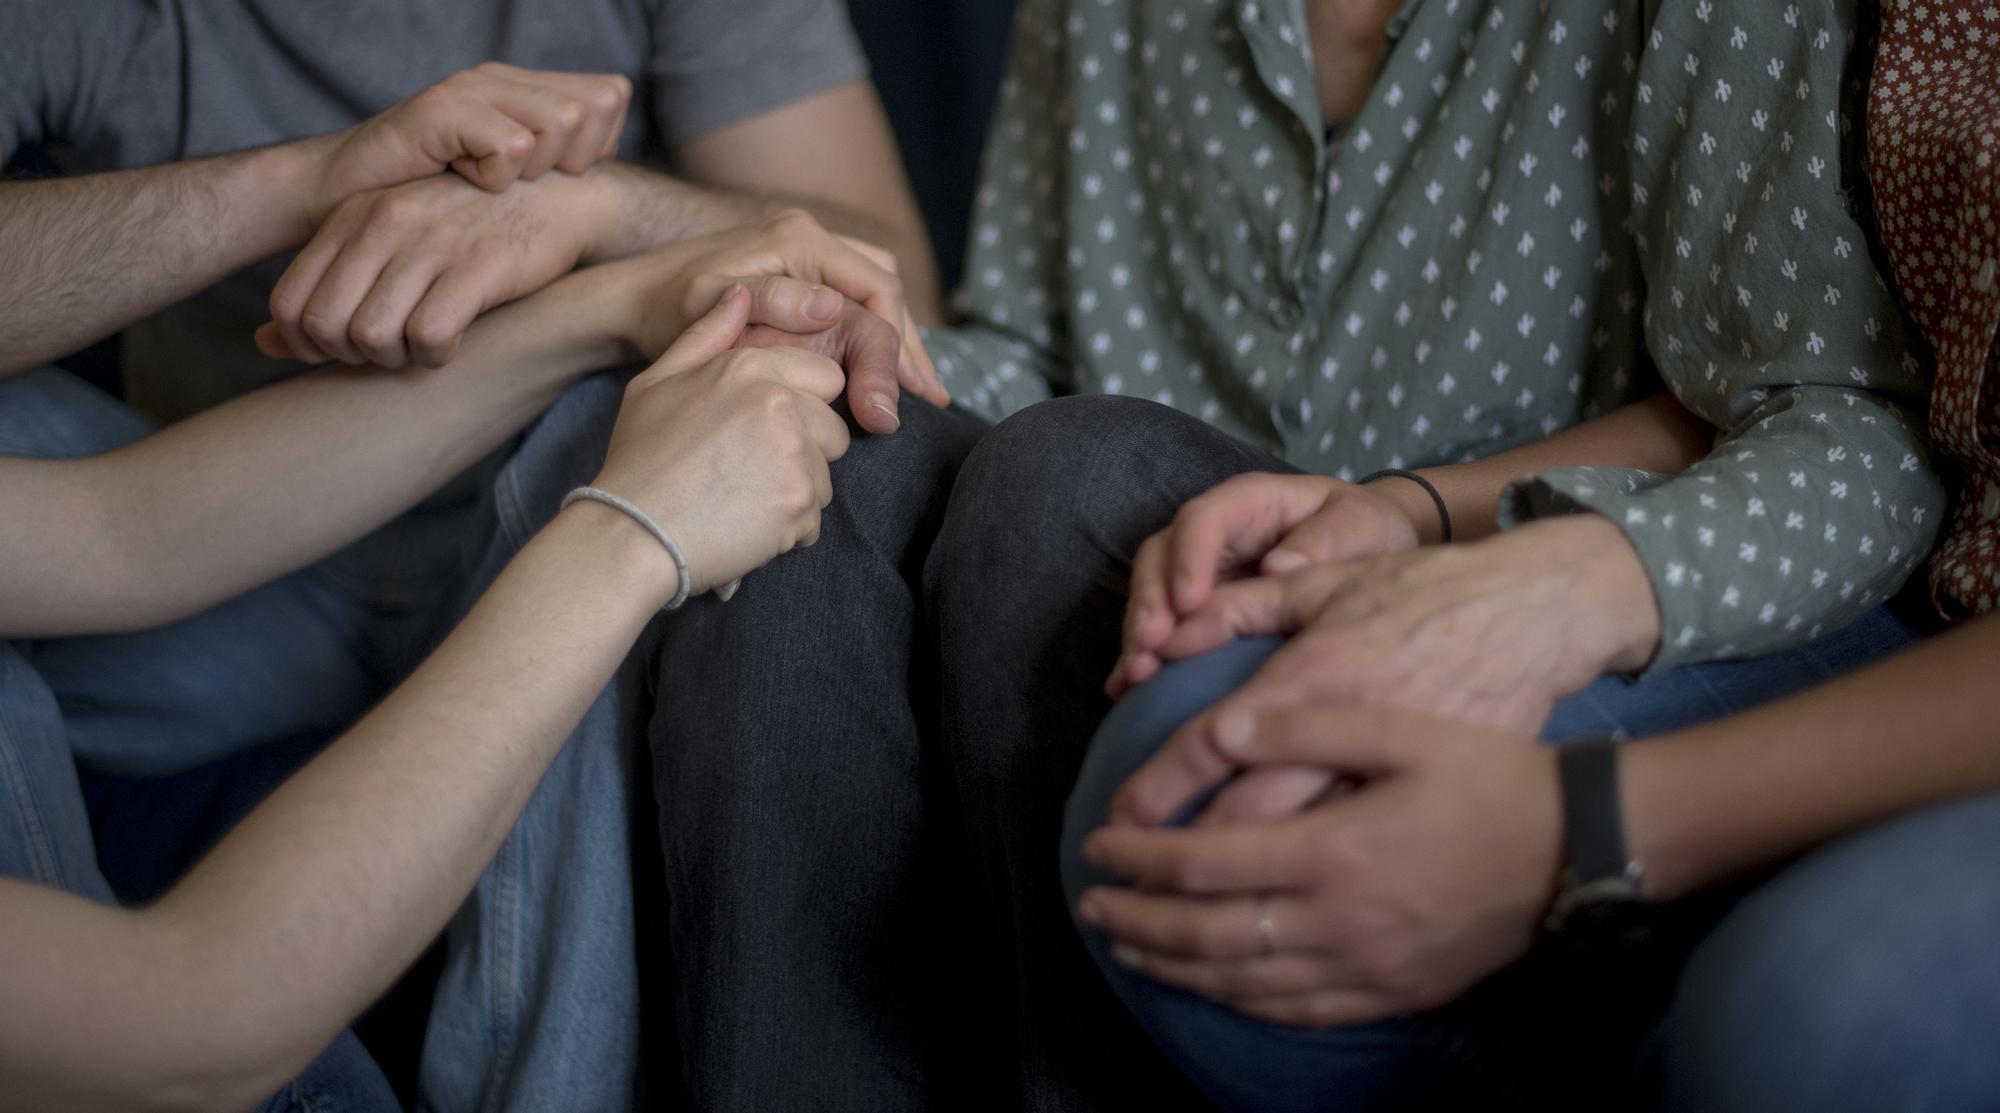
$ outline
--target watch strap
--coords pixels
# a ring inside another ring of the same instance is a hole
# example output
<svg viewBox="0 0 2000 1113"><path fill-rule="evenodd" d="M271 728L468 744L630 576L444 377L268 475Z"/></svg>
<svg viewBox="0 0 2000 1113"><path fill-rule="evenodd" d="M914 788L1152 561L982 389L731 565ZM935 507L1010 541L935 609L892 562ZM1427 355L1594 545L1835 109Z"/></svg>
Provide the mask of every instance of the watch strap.
<svg viewBox="0 0 2000 1113"><path fill-rule="evenodd" d="M1630 861L1626 852L1618 773L1618 743L1603 738L1558 746L1558 762L1571 884L1581 886L1628 875Z"/></svg>

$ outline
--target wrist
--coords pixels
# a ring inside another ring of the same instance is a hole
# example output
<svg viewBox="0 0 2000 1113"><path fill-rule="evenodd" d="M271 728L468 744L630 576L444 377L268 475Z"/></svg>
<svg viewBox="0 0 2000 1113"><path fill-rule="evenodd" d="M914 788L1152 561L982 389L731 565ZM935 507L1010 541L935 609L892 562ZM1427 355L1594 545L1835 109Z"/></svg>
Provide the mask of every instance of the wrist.
<svg viewBox="0 0 2000 1113"><path fill-rule="evenodd" d="M627 258L694 238L749 225L768 218L786 206L752 195L721 192L694 185L660 172L621 162L604 162L591 169L605 191L606 228L595 246L591 262L606 262Z"/></svg>
<svg viewBox="0 0 2000 1113"><path fill-rule="evenodd" d="M1583 513L1536 521L1493 538L1490 543L1511 548L1529 575L1554 574L1563 579L1561 598L1571 610L1576 635L1565 643L1577 657L1564 672L1586 680L1606 671L1638 672L1655 656L1659 639L1659 611L1649 572L1625 534L1602 515Z"/></svg>
<svg viewBox="0 0 2000 1113"><path fill-rule="evenodd" d="M574 564L578 575L605 583L640 605L647 616L666 606L679 593L680 579L676 561L637 521L612 506L581 499L561 509L546 532L560 537L575 549Z"/></svg>
<svg viewBox="0 0 2000 1113"><path fill-rule="evenodd" d="M1428 488L1405 475L1389 474L1376 477L1365 484L1367 490L1380 495L1396 508L1412 527L1420 545L1435 545L1444 541L1444 514Z"/></svg>
<svg viewBox="0 0 2000 1113"><path fill-rule="evenodd" d="M633 247L630 214L633 207L632 190L636 187L630 169L618 163L599 163L582 174L573 177L577 216L583 229L580 265L587 267L628 257L641 249Z"/></svg>
<svg viewBox="0 0 2000 1113"><path fill-rule="evenodd" d="M256 180L259 195L272 198L284 211L275 214L282 229L283 248L295 248L309 241L327 216L345 196L330 179L331 158L343 133L332 133L260 149L252 154L251 174Z"/></svg>

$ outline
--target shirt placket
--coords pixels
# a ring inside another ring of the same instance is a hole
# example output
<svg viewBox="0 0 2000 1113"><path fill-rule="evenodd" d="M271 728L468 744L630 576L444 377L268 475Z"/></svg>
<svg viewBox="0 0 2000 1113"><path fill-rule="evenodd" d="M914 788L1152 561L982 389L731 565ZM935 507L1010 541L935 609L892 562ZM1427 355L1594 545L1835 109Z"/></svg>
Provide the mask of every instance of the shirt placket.
<svg viewBox="0 0 2000 1113"><path fill-rule="evenodd" d="M1309 423L1303 404L1308 392L1307 377L1299 370L1316 331L1306 321L1315 297L1313 260L1318 256L1328 198L1326 182L1330 159L1306 44L1307 30L1298 0L1238 0L1234 5L1237 27L1249 51L1257 78L1292 117L1284 136L1311 156L1310 197L1287 196L1280 202L1297 233L1282 248L1282 259L1264 290L1264 317L1283 338L1283 362L1267 395L1276 432L1287 447Z"/></svg>

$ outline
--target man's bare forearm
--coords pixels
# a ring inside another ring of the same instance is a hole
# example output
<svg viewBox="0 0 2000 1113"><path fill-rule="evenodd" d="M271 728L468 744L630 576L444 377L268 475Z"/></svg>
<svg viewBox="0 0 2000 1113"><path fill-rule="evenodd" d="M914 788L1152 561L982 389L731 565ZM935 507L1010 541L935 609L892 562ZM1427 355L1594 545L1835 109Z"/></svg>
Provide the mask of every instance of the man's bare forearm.
<svg viewBox="0 0 2000 1113"><path fill-rule="evenodd" d="M301 143L163 166L62 179L0 183L0 291L0 377L26 370L80 349L259 260L305 241L314 219L314 140Z"/></svg>
<svg viewBox="0 0 2000 1113"><path fill-rule="evenodd" d="M526 424L580 373L625 359L614 272L587 271L530 298L496 311L474 326L461 359L438 371L395 373L369 368L328 368L251 393L114 452L82 460L0 460L0 565L11 573L0 582L0 636L59 636L145 628L186 616L317 560L402 512Z"/></svg>
<svg viewBox="0 0 2000 1113"><path fill-rule="evenodd" d="M1631 848L1646 866L1652 895L1665 899L1778 862L1834 837L1909 810L2000 788L2000 688L1992 683L1993 662L2000 659L2000 617L1987 617L1849 677L1743 714L1627 747L1624 757L1624 791Z"/></svg>

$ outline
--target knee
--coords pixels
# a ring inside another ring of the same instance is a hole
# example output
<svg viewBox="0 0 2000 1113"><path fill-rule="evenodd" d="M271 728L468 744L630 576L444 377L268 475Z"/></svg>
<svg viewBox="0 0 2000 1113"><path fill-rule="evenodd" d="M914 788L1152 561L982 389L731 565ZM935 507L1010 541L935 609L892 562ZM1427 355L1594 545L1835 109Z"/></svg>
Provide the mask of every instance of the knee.
<svg viewBox="0 0 2000 1113"><path fill-rule="evenodd" d="M1191 416L1149 401L1117 396L1087 395L1054 399L1019 412L995 427L972 454L960 478L954 500L988 509L991 517L1016 520L1058 517L1097 524L1116 534L1121 520L1144 519L1140 524L1150 531L1191 495L1174 482L1177 473L1206 458L1219 446L1236 446L1234 441Z"/></svg>
<svg viewBox="0 0 2000 1113"><path fill-rule="evenodd" d="M1083 838L1105 822L1112 800L1122 785L1169 740L1182 725L1245 683L1283 642L1274 636L1238 640L1201 656L1174 664L1116 704L1093 738L1066 808L1062 842L1061 875L1072 906L1083 888L1100 880L1085 863L1080 852Z"/></svg>
<svg viewBox="0 0 2000 1113"><path fill-rule="evenodd" d="M1149 401L1113 396L1071 396L1042 403L1019 412L991 430L969 456L956 481L932 566L947 574L981 576L1013 554L1043 571L1059 569L1094 577L1108 561L1119 568L1145 538L1166 524L1181 504L1227 475L1257 468L1261 461L1254 451L1192 417Z"/></svg>
<svg viewBox="0 0 2000 1113"><path fill-rule="evenodd" d="M1663 1045L1669 1108L1723 1111L1763 1109L1984 1108L2000 1100L2000 1073L1985 1043L2000 1022L2000 955L1991 945L1992 924L2000 921L2000 877L1991 868L1991 847L2000 841L2000 796L1940 807L1864 833L1811 855L1747 897L1699 948L1686 970Z"/></svg>

